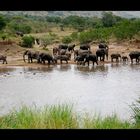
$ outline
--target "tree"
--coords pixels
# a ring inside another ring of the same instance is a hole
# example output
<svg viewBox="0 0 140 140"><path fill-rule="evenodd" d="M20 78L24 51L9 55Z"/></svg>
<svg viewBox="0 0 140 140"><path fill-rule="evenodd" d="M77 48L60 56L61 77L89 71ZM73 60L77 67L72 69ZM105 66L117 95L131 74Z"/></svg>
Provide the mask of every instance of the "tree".
<svg viewBox="0 0 140 140"><path fill-rule="evenodd" d="M6 20L2 17L4 16L0 16L0 30L2 30L6 25Z"/></svg>
<svg viewBox="0 0 140 140"><path fill-rule="evenodd" d="M116 23L116 19L115 16L113 16L112 12L103 12L102 15L102 22L104 27L111 27Z"/></svg>
<svg viewBox="0 0 140 140"><path fill-rule="evenodd" d="M30 26L23 23L20 23L18 24L14 22L11 22L9 25L9 26L14 32L17 31L23 32L24 34L29 33L31 32L32 28Z"/></svg>

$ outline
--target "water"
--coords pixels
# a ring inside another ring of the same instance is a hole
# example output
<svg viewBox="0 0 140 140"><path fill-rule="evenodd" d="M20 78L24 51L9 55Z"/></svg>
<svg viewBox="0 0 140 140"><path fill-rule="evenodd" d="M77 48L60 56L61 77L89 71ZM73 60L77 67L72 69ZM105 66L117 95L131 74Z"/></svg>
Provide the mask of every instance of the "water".
<svg viewBox="0 0 140 140"><path fill-rule="evenodd" d="M132 114L131 110L129 106L139 98L140 94L140 65L132 64L117 64L107 64L96 66L80 66L69 64L65 64L53 66L38 67L34 68L28 67L12 67L0 68L0 115L4 115L14 108L17 109L23 105L31 106L35 104L35 105L40 107L47 104L51 105L67 103L68 104L73 104L74 110L79 113L99 114L104 117L108 115L115 113L122 119L130 119Z"/></svg>

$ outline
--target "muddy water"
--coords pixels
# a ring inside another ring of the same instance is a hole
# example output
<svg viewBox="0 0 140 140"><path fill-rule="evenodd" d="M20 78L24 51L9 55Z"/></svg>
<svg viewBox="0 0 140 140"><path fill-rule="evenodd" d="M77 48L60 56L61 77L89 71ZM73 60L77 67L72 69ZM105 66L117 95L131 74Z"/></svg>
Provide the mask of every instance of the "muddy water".
<svg viewBox="0 0 140 140"><path fill-rule="evenodd" d="M66 64L54 66L46 66L41 68L19 67L12 67L0 68L0 115L6 114L13 108L17 109L23 105L31 106L35 104L37 106L43 106L47 104L51 105L65 103L69 104L73 104L74 109L79 113L84 113L86 112L90 114L100 114L101 116L112 115L115 111L121 119L130 119L132 113L129 107L140 95L140 65L132 64L117 64L107 64L91 67Z"/></svg>

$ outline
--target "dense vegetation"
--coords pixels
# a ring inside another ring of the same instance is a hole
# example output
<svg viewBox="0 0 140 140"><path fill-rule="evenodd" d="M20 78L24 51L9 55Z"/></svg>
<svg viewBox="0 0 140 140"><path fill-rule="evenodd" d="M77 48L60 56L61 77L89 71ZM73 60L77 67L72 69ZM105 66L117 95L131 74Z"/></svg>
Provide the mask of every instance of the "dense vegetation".
<svg viewBox="0 0 140 140"><path fill-rule="evenodd" d="M19 16L0 15L0 37L3 38L8 38L14 36L15 38L15 31L19 31L25 34L34 33L46 33L51 32L51 29L55 27L61 31L65 31L66 28L73 29L74 29L74 32L69 36L64 36L61 40L62 43L70 43L74 41L79 41L77 42L83 43L95 41L99 41L103 40L108 41L113 38L113 39L120 40L128 39L129 40L133 38L137 35L139 36L140 26L140 19L134 19L136 18L131 19L127 19L117 16L114 15L110 12L103 12L102 14L102 18L94 17L87 17L73 16L69 16L64 18L58 17L39 17L23 15ZM45 41L47 45L53 43L56 38L49 35L45 37L45 40L43 37L44 43Z"/></svg>
<svg viewBox="0 0 140 140"><path fill-rule="evenodd" d="M43 108L37 108L36 106L31 108L24 106L18 111L13 111L7 115L0 117L0 128L56 128L54 129L63 128L68 128L66 129L73 128L84 128L103 129L119 129L140 128L140 101L137 101L137 102L133 104L130 106L133 111L132 117L133 121L124 121L119 119L115 114L111 116L108 116L103 118L98 115L90 116L87 114L80 116L79 114L75 113L72 107L73 106L62 104L63 105L46 106Z"/></svg>

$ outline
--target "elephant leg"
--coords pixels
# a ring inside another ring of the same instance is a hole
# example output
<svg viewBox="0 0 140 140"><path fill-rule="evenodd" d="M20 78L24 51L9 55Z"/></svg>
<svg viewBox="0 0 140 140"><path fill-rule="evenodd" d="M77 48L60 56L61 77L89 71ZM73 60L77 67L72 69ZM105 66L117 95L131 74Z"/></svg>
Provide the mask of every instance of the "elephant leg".
<svg viewBox="0 0 140 140"><path fill-rule="evenodd" d="M133 65L133 59L131 57L131 62Z"/></svg>
<svg viewBox="0 0 140 140"><path fill-rule="evenodd" d="M93 62L93 67L94 65L94 60Z"/></svg>
<svg viewBox="0 0 140 140"><path fill-rule="evenodd" d="M83 62L82 60L81 63L82 65L82 61L84 66L86 63L86 61Z"/></svg>
<svg viewBox="0 0 140 140"><path fill-rule="evenodd" d="M111 62L113 62L113 58L111 58Z"/></svg>
<svg viewBox="0 0 140 140"><path fill-rule="evenodd" d="M138 63L138 58L136 58L136 63Z"/></svg>
<svg viewBox="0 0 140 140"><path fill-rule="evenodd" d="M96 56L97 58L98 61L98 56Z"/></svg>
<svg viewBox="0 0 140 140"><path fill-rule="evenodd" d="M98 64L98 62L96 61L97 66Z"/></svg>
<svg viewBox="0 0 140 140"><path fill-rule="evenodd" d="M33 58L31 56L31 63L33 63Z"/></svg>
<svg viewBox="0 0 140 140"><path fill-rule="evenodd" d="M28 63L30 63L30 57L28 57Z"/></svg>
<svg viewBox="0 0 140 140"><path fill-rule="evenodd" d="M103 57L102 60L103 62L105 57L103 56L102 56Z"/></svg>
<svg viewBox="0 0 140 140"><path fill-rule="evenodd" d="M48 60L48 64L50 65L50 60Z"/></svg>
<svg viewBox="0 0 140 140"><path fill-rule="evenodd" d="M45 64L45 60L42 60L43 64Z"/></svg>
<svg viewBox="0 0 140 140"><path fill-rule="evenodd" d="M88 67L89 65L89 60L88 62Z"/></svg>
<svg viewBox="0 0 140 140"><path fill-rule="evenodd" d="M105 58L105 54L103 57L103 62Z"/></svg>
<svg viewBox="0 0 140 140"><path fill-rule="evenodd" d="M62 60L60 61L61 63L62 65Z"/></svg>
<svg viewBox="0 0 140 140"><path fill-rule="evenodd" d="M106 54L106 57L108 61L108 54Z"/></svg>

